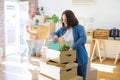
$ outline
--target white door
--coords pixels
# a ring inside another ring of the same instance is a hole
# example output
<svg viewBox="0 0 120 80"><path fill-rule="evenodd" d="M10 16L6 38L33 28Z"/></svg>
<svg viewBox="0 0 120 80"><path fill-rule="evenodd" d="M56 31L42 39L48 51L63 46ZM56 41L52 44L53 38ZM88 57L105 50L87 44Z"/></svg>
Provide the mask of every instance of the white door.
<svg viewBox="0 0 120 80"><path fill-rule="evenodd" d="M19 51L20 41L20 25L19 20L20 22L19 11L19 5L17 1L14 2L10 1L5 1L5 7L4 5L5 9L5 43L6 55L11 55L9 54L17 53Z"/></svg>
<svg viewBox="0 0 120 80"><path fill-rule="evenodd" d="M26 48L25 43L24 37L25 35L25 29L26 25L25 27L26 21L26 20L28 17L29 3L28 1L22 1L19 3L20 7L20 53L23 53Z"/></svg>
<svg viewBox="0 0 120 80"><path fill-rule="evenodd" d="M24 32L25 27L24 29L26 21L26 20L28 17L29 3L28 1L22 1L18 4L20 4L20 43L23 44L24 44L23 39L24 34L25 30Z"/></svg>

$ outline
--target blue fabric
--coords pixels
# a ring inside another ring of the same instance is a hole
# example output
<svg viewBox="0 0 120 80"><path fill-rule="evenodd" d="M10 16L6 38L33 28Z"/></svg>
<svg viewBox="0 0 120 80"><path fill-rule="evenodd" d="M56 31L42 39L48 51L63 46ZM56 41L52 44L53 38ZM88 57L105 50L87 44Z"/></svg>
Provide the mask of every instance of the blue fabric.
<svg viewBox="0 0 120 80"><path fill-rule="evenodd" d="M53 38L55 34L56 35L59 37L60 37L65 34L65 33L67 29L68 28L61 28L50 36Z"/></svg>
<svg viewBox="0 0 120 80"><path fill-rule="evenodd" d="M75 51L76 49L76 57L78 65L79 66L83 66L84 68L84 63L85 65L88 61L88 55L85 47L86 39L86 33L84 27L82 25L78 24L79 25L73 26L73 30L72 28L73 32L73 34L74 42L72 46L71 46ZM65 33L67 29L66 28L62 29L64 28L61 28L56 32L53 34L56 35L59 37L60 37ZM82 73L85 71L86 74L86 67L85 67L84 71L80 71L82 70L78 69L78 74L82 74L86 77L86 76L87 75Z"/></svg>
<svg viewBox="0 0 120 80"><path fill-rule="evenodd" d="M60 47L60 42L58 41L59 42L50 41L50 49L53 49L59 51Z"/></svg>

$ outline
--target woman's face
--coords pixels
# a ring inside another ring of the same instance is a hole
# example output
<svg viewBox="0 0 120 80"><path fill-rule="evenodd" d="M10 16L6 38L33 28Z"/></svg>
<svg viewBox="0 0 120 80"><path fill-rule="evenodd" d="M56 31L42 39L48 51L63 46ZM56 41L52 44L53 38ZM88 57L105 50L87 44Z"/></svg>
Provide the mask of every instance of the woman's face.
<svg viewBox="0 0 120 80"><path fill-rule="evenodd" d="M63 14L62 19L63 22L66 27L67 25L67 19L65 14Z"/></svg>

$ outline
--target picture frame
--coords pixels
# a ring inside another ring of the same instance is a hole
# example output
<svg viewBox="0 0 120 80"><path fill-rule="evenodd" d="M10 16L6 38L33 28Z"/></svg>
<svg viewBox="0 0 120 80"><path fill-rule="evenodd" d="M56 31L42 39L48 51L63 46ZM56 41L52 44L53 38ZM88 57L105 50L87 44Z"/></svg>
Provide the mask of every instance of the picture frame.
<svg viewBox="0 0 120 80"><path fill-rule="evenodd" d="M95 3L95 0L72 0L72 4L75 5L84 4L82 5L93 4Z"/></svg>

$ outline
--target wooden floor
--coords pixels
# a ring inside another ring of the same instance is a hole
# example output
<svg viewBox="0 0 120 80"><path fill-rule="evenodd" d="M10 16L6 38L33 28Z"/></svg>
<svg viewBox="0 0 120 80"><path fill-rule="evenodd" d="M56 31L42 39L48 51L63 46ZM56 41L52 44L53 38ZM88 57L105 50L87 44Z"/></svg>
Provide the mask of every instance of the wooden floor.
<svg viewBox="0 0 120 80"><path fill-rule="evenodd" d="M22 62L21 59L21 57L17 55L13 55L6 57L2 63L0 65L0 80L38 80L39 66L39 59L35 58L32 59L32 64L26 62L26 61L25 57Z"/></svg>
<svg viewBox="0 0 120 80"><path fill-rule="evenodd" d="M106 58L101 64L98 58L94 60L93 59L91 66L97 69L98 71L98 80L120 80L120 61L119 59L116 65L112 64L114 63L114 59L110 59Z"/></svg>
<svg viewBox="0 0 120 80"><path fill-rule="evenodd" d="M18 55L12 55L7 57L6 57L2 63L0 65L0 80L38 80L39 68L39 59L37 58L33 58L32 60L32 64L26 63L24 58L23 62L21 62L21 57ZM98 71L98 79L96 80L120 80L120 61L118 61L116 65L113 65L114 59L107 59L104 61L102 62L104 63L100 63L98 58L94 60L93 60L91 64L91 66L97 69Z"/></svg>

